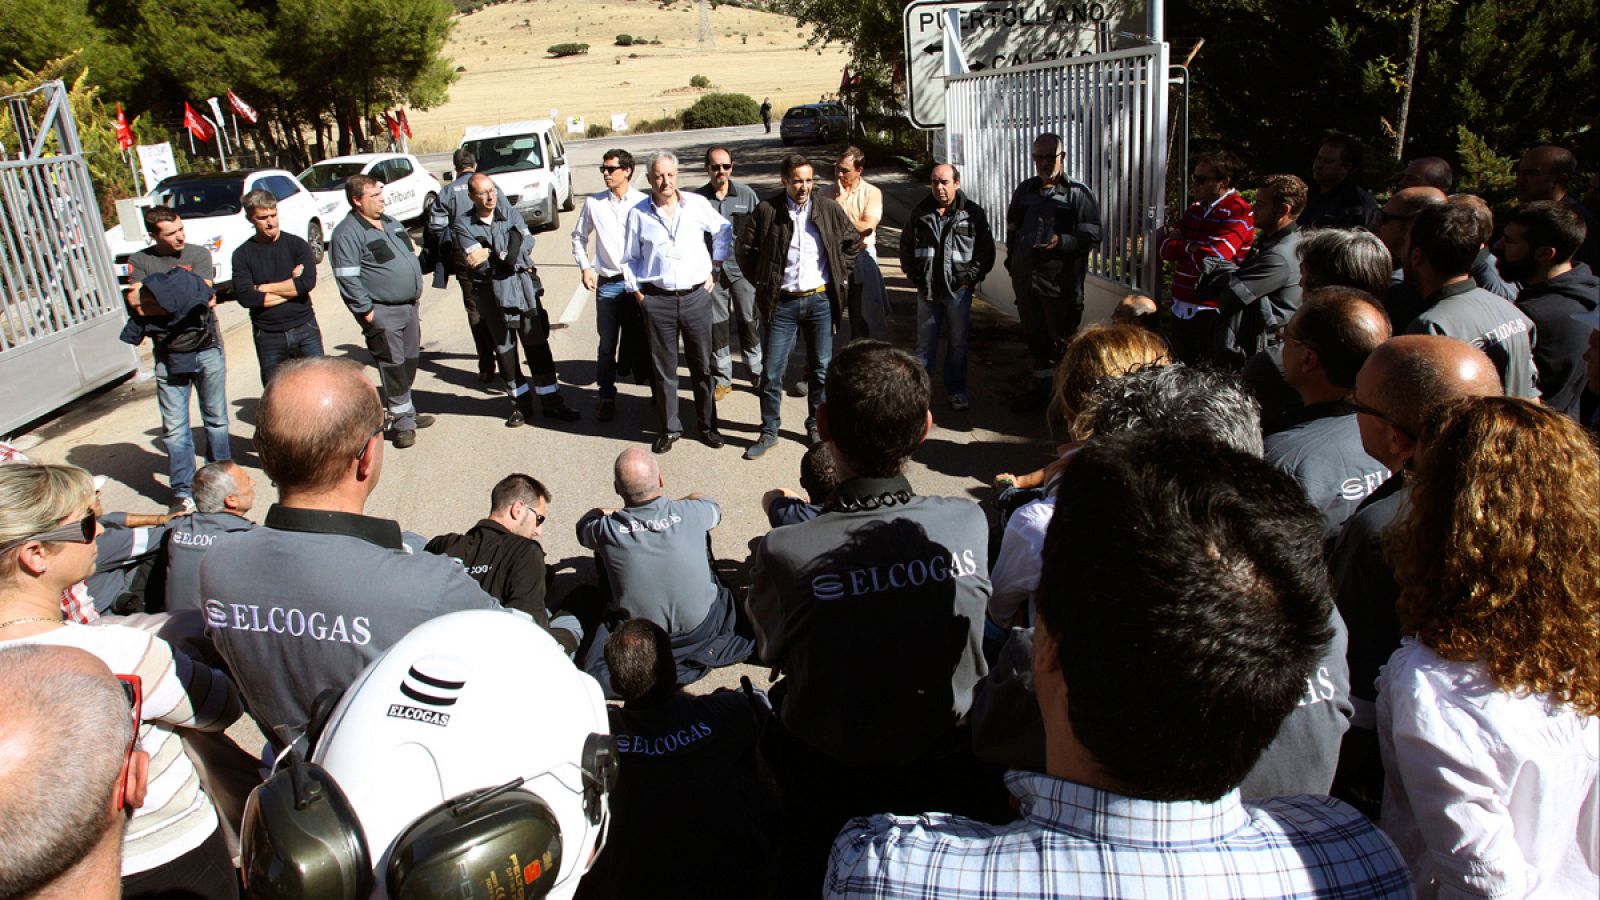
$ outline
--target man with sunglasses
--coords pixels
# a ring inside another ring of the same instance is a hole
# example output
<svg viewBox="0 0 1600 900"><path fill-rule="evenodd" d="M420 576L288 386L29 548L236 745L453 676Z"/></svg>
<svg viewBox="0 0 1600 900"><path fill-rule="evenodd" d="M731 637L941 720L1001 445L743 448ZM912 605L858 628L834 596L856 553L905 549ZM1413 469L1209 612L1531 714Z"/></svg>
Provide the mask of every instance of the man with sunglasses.
<svg viewBox="0 0 1600 900"><path fill-rule="evenodd" d="M616 378L620 367L639 378L645 378L650 371L641 310L627 292L622 273L625 223L628 211L646 198L647 194L630 186L635 164L631 153L620 148L605 151L600 169L606 189L587 197L571 235L573 259L580 269L583 288L595 291L597 325L599 341L597 361L598 417L603 423L615 418ZM596 251L591 259L588 248L592 235ZM619 342L623 365L618 367Z"/></svg>
<svg viewBox="0 0 1600 900"><path fill-rule="evenodd" d="M1171 287L1173 317L1170 337L1174 352L1182 362L1226 364L1225 344L1228 323L1218 300L1199 298L1196 289L1207 259L1235 262L1242 259L1254 241L1254 212L1235 190L1235 181L1243 170L1241 162L1227 151L1215 151L1197 156L1192 173L1194 200L1175 227L1165 230L1159 245L1160 258L1177 264Z"/></svg>
<svg viewBox="0 0 1600 900"><path fill-rule="evenodd" d="M754 286L742 271L736 258L731 254L725 261L712 289L712 348L715 385L714 398L720 401L732 392L732 327L736 322L743 357L752 386L758 388L762 370L762 344L761 321L757 311ZM720 214L731 222L735 241L761 200L752 188L731 178L733 164L727 147L714 146L705 153L705 167L709 181L694 192L706 198Z"/></svg>
<svg viewBox="0 0 1600 900"><path fill-rule="evenodd" d="M135 744L137 708L130 710L128 692L102 661L82 650L64 646L34 645L0 648L0 683L8 686L0 695L0 747L5 747L5 763L0 770L0 897L67 897L108 900L122 896L120 873L128 811L144 805L150 756ZM70 777L61 777L66 760L70 760Z"/></svg>
<svg viewBox="0 0 1600 900"><path fill-rule="evenodd" d="M504 606L524 612L553 636L570 657L576 650L585 631L573 615L561 615L552 620L546 606L547 590L545 553L538 539L547 520L550 492L540 481L526 474L514 473L500 480L491 491L491 513L463 534L453 533L438 536L427 542L426 551L449 557Z"/></svg>
<svg viewBox="0 0 1600 900"><path fill-rule="evenodd" d="M1383 774L1375 728L1376 679L1379 669L1400 645L1401 632L1396 611L1399 590L1384 551L1384 534L1407 504L1409 492L1407 469L1422 451L1419 439L1431 418L1442 408L1462 398L1502 395L1499 373L1484 352L1463 341L1432 335L1398 335L1379 345L1362 364L1345 405L1354 411L1363 450L1394 474L1356 508L1342 528L1330 554L1330 575L1336 606L1347 627L1351 698L1354 709L1351 728L1342 743L1332 794L1376 818L1382 794Z"/></svg>

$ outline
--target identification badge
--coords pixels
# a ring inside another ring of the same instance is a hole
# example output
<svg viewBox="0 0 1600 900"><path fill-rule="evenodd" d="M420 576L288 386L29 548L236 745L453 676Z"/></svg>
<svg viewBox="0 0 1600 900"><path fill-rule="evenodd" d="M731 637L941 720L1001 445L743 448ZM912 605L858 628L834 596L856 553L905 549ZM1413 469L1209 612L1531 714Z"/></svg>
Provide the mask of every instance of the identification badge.
<svg viewBox="0 0 1600 900"><path fill-rule="evenodd" d="M675 243L669 243L663 248L662 257L666 259L675 260L680 258L679 250Z"/></svg>

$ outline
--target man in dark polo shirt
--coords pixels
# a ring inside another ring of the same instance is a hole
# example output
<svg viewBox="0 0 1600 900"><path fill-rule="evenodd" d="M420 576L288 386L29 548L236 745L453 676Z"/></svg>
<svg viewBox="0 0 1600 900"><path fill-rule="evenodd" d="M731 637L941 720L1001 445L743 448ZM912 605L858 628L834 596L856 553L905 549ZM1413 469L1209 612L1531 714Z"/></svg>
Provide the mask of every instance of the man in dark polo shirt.
<svg viewBox="0 0 1600 900"><path fill-rule="evenodd" d="M235 250L232 259L234 295L242 307L249 309L262 386L266 385L277 366L286 359L324 356L321 332L312 305L311 292L316 285L317 265L305 239L281 232L276 196L264 189L255 189L242 198L246 216L255 229L255 235Z"/></svg>
<svg viewBox="0 0 1600 900"><path fill-rule="evenodd" d="M278 485L280 500L268 512L263 527L219 537L201 563L200 589L209 635L229 665L248 708L268 737L281 743L280 728L304 725L319 694L347 688L372 661L417 625L452 611L502 608L453 562L435 555L407 551L397 523L362 514L382 472L384 412L376 392L357 363L326 357L285 362L264 392L259 410L255 444L267 475Z"/></svg>

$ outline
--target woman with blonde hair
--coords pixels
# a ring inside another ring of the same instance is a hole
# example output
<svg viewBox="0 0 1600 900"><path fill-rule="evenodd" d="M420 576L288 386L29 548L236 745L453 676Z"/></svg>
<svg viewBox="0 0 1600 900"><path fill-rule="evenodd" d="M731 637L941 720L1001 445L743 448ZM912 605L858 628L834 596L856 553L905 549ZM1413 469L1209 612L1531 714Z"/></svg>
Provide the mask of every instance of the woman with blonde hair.
<svg viewBox="0 0 1600 900"><path fill-rule="evenodd" d="M1101 383L1148 367L1172 364L1170 352L1159 336L1135 324L1093 324L1079 330L1070 340L1054 373L1050 416L1066 424L1068 442L1058 447L1059 458L1041 469L1019 476L1003 473L994 479L1003 532L991 572L992 590L988 618L997 627L991 637L1000 637L999 630L1021 622L1027 602L1037 584L1044 536L1054 511L1053 485L1065 460L1092 435L1082 412L1093 390Z"/></svg>
<svg viewBox="0 0 1600 900"><path fill-rule="evenodd" d="M115 624L83 625L62 620L61 592L95 571L95 539L101 532L94 511L94 486L89 474L73 466L14 463L0 466L0 646L15 643L54 644L75 647L99 657L115 674L136 676L142 690L138 746L149 754L148 786L143 804L134 811L123 836L123 897L156 896L237 897L237 881L215 807L203 790L174 730L180 727L220 732L240 716L240 699L226 675L173 652L166 642L145 632Z"/></svg>
<svg viewBox="0 0 1600 900"><path fill-rule="evenodd" d="M1387 778L1380 822L1411 865L1421 896L1600 897L1600 796L1600 528L1600 456L1583 431L1566 416L1530 401L1496 397L1473 399L1447 409L1426 432L1408 508L1390 536L1389 552L1401 590L1397 609L1406 638L1379 675L1378 730Z"/></svg>

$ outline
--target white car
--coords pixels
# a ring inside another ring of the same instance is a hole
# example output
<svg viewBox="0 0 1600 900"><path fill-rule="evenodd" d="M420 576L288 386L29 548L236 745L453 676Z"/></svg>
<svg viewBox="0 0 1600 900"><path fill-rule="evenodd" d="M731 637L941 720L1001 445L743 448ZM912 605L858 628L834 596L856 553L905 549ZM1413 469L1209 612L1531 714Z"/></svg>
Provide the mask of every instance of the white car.
<svg viewBox="0 0 1600 900"><path fill-rule="evenodd" d="M559 227L559 212L573 210L572 178L559 132L551 119L542 119L467 128L459 145L473 153L477 163L477 172L489 175L532 229L553 230Z"/></svg>
<svg viewBox="0 0 1600 900"><path fill-rule="evenodd" d="M414 155L394 153L366 153L332 158L315 164L298 175L299 181L316 199L319 216L329 232L348 214L350 207L344 188L347 178L357 174L371 175L384 185L385 214L402 222L409 223L423 218L440 189L438 179L427 171Z"/></svg>
<svg viewBox="0 0 1600 900"><path fill-rule="evenodd" d="M254 228L244 216L243 195L260 187L277 197L281 231L304 238L310 245L313 258L320 263L325 249L325 237L331 228L320 216L314 199L289 172L277 168L204 174L179 174L163 180L145 197L148 206L167 206L177 210L184 223L187 243L210 250L215 272L214 282L219 294L231 293L231 261L234 250L254 235ZM151 246L153 242L142 230L137 239L129 239L118 226L106 231L106 243L116 265L119 283L126 286L129 273L128 259L133 253Z"/></svg>

